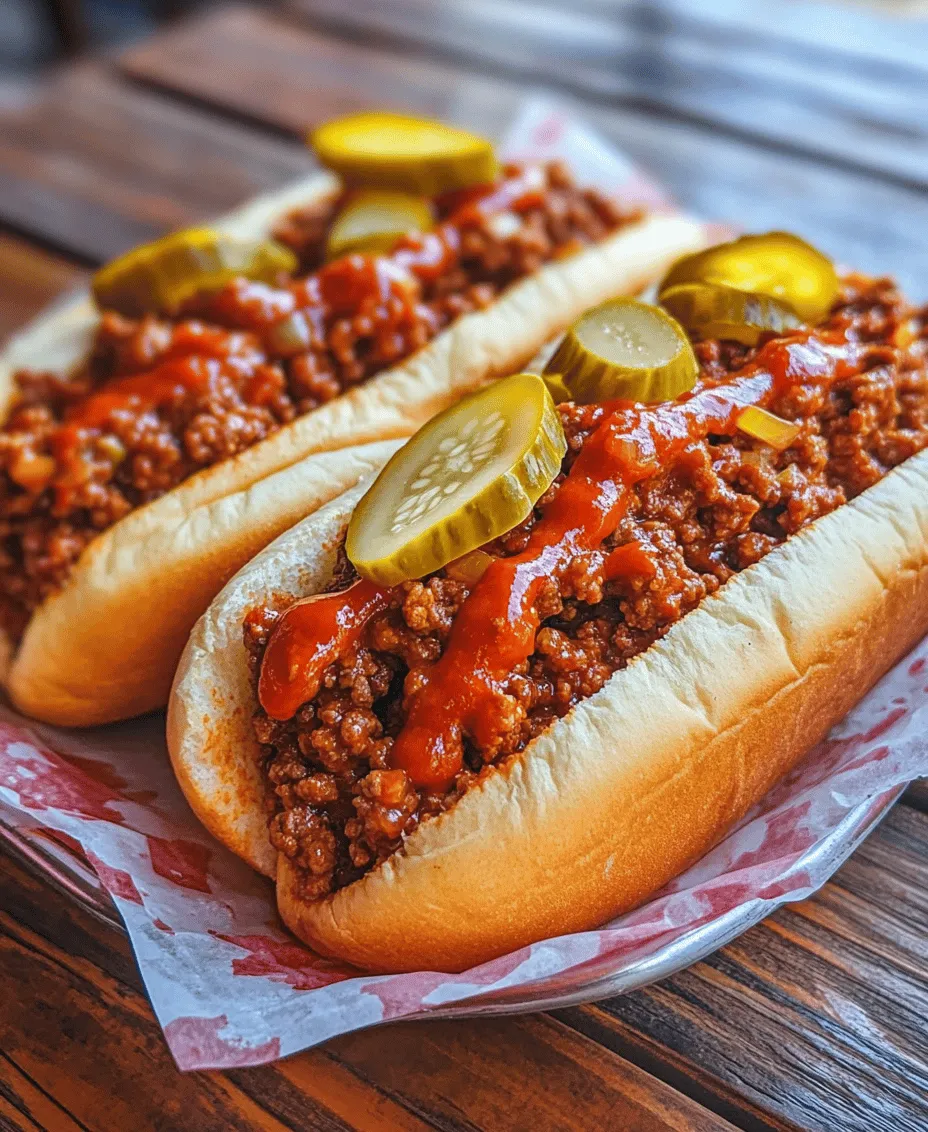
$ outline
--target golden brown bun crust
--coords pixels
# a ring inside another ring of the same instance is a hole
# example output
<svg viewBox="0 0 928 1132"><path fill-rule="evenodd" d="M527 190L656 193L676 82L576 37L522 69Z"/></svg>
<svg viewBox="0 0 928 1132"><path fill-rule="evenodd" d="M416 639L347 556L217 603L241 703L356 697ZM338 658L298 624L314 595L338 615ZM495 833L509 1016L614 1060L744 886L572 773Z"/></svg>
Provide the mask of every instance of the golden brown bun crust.
<svg viewBox="0 0 928 1132"><path fill-rule="evenodd" d="M519 369L549 339L591 305L615 293L640 290L679 255L706 242L703 227L686 218L667 216L647 219L568 259L551 265L510 288L489 309L463 317L406 362L282 428L258 445L189 479L159 499L133 512L96 538L84 552L63 589L36 610L5 678L12 699L25 713L58 725L85 726L121 719L163 706L184 641L195 621L228 578L256 552L296 521L343 492L376 465L375 443L408 436L433 415L481 383ZM8 399L13 371L21 366L67 370L84 352L97 319L85 296L46 316L13 340L0 359L0 404ZM294 205L332 191L332 179L320 177L260 198L220 222L220 227L240 235L264 235L275 217ZM348 445L370 445L367 457L343 454Z"/></svg>
<svg viewBox="0 0 928 1132"><path fill-rule="evenodd" d="M277 869L278 900L283 919L295 933L319 951L373 970L464 969L544 937L591 928L638 904L705 853L928 629L928 452L896 469L862 496L807 528L722 587L608 684L544 733L508 766L465 795L452 811L420 826L399 853L358 882L315 905L299 901L293 867L280 858ZM257 808L263 793L248 721L255 702L236 631L223 623L265 595L315 592L329 581L337 538L358 495L358 489L284 535L230 583L196 630L180 667L171 708L170 747L185 790L214 833L271 876L274 859L255 811L237 839L223 835L244 797ZM238 796L191 792L191 774L206 785L216 768L219 764L228 782L249 784ZM200 629L207 620L232 642L229 648Z"/></svg>

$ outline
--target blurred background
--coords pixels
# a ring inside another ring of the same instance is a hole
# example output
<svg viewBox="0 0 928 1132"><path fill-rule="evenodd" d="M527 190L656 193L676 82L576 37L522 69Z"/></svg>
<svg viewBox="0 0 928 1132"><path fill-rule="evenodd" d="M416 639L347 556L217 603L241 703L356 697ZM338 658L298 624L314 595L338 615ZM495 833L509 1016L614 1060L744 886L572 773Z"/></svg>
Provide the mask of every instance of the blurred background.
<svg viewBox="0 0 928 1132"><path fill-rule="evenodd" d="M202 5L175 0L4 0L0 7L0 67L7 78L28 75L37 68L63 55L72 55L85 50L127 43L153 31L161 21L177 17L185 11Z"/></svg>
<svg viewBox="0 0 928 1132"><path fill-rule="evenodd" d="M215 3L217 0L3 0L0 10L0 68L6 77L24 76L57 57L131 42L155 30L160 23ZM914 16L928 11L928 0L839 0L845 3L897 17ZM688 7L692 12L715 6L694 0ZM757 3L745 0L744 8L769 6L762 0ZM642 4L642 8L661 9L661 4ZM533 6L531 0L524 0L522 7L529 11ZM287 6L264 0L263 7ZM606 10L612 5L606 0L598 6ZM345 9L357 0L343 0Z"/></svg>
<svg viewBox="0 0 928 1132"><path fill-rule="evenodd" d="M928 297L928 0L275 0L0 0L0 333L10 331L65 285L84 279L88 269L167 229L214 217L246 198L307 172L313 161L304 144L305 129L338 114L376 106L443 118L498 138L526 97L542 93L581 118L697 215L757 231L784 227L807 237L841 262L873 273L893 273L913 295Z"/></svg>

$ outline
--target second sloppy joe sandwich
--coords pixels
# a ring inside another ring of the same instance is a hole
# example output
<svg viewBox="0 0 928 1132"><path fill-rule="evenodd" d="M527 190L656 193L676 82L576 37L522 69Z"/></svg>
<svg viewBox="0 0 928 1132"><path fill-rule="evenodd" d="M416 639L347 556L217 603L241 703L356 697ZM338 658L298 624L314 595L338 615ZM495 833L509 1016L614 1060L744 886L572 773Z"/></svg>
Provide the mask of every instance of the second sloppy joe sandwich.
<svg viewBox="0 0 928 1132"><path fill-rule="evenodd" d="M301 190L258 201L216 228L188 229L134 250L100 270L92 281L95 306L41 320L0 362L0 388L8 407L0 435L0 626L12 657L6 684L17 707L50 722L79 726L122 718L162 705L189 628L229 576L279 533L383 464L393 445L464 393L525 363L543 343L592 302L648 284L679 253L702 243L702 229L687 219L625 212L604 194L578 185L561 165L501 166L488 142L462 130L396 115L365 114L327 124L312 136L317 155L333 172Z"/></svg>

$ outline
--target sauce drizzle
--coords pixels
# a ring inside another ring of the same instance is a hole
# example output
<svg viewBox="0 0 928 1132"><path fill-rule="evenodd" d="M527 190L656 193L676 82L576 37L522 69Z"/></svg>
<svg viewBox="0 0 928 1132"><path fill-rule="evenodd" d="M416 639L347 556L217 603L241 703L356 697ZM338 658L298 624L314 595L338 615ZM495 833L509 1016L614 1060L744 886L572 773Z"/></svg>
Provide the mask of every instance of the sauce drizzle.
<svg viewBox="0 0 928 1132"><path fill-rule="evenodd" d="M268 643L259 676L259 700L269 716L281 720L292 718L301 705L317 696L324 671L359 638L369 619L388 605L389 591L366 580L360 580L344 591L333 594L314 596L294 603L280 619Z"/></svg>
<svg viewBox="0 0 928 1132"><path fill-rule="evenodd" d="M812 335L807 331L769 342L743 371L714 383L705 381L678 401L654 406L615 401L585 444L565 480L532 531L528 545L520 554L493 561L459 610L441 658L424 673L424 681L410 703L405 725L394 742L389 761L422 790L446 791L461 768L465 735L482 744L495 732L494 714L505 706L503 685L515 668L532 654L539 623L536 605L542 587L550 577L559 577L578 553L596 549L615 531L629 504L632 488L675 460L688 445L712 434L733 435L739 414L748 405L764 405L798 380L820 380L824 385L855 372L863 349L839 333ZM390 592L363 580L344 592L326 595L292 606L277 624L264 656L259 684L259 701L272 718L288 718L317 693L326 667L360 636L368 619L388 604ZM613 550L609 560L616 576L635 564L637 546Z"/></svg>

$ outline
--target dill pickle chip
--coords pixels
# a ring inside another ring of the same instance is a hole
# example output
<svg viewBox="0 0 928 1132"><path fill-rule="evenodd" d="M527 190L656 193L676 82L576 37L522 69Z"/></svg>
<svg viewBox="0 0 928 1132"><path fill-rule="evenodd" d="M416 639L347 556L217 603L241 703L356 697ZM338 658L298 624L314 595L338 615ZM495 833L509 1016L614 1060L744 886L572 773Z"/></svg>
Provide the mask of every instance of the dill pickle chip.
<svg viewBox="0 0 928 1132"><path fill-rule="evenodd" d="M672 266L659 288L660 297L672 287L687 283L717 284L748 292L770 296L787 304L803 322L817 322L828 312L837 296L839 284L833 264L820 252L805 241L789 233L776 231L759 235L748 235L683 257Z"/></svg>
<svg viewBox="0 0 928 1132"><path fill-rule="evenodd" d="M431 197L447 191L492 181L499 169L492 144L487 140L467 131L439 122L386 112L370 112L352 115L331 121L313 130L308 139L321 163L340 175L346 184L371 188L393 189Z"/></svg>
<svg viewBox="0 0 928 1132"><path fill-rule="evenodd" d="M352 195L336 217L329 232L327 243L327 258L331 260L351 253L384 253L390 251L400 237L411 231L425 232L433 226L433 216L430 204L427 198L393 190L360 190Z"/></svg>
<svg viewBox="0 0 928 1132"><path fill-rule="evenodd" d="M593 403L614 399L654 402L673 400L694 386L698 375L698 365L687 335L677 321L660 308L630 298L616 298L589 310L570 328L545 368L545 375L559 375L571 398L579 403Z"/></svg>
<svg viewBox="0 0 928 1132"><path fill-rule="evenodd" d="M555 403L560 404L572 400L573 396L564 382L563 376L559 373L552 373L544 372L543 379Z"/></svg>
<svg viewBox="0 0 928 1132"><path fill-rule="evenodd" d="M92 279L92 292L98 307L111 309L133 318L149 312L171 312L196 294L219 289L238 275L264 282L274 282L282 272L293 273L297 268L297 259L289 249L271 240L241 240L209 228L188 228L136 248L101 268Z"/></svg>
<svg viewBox="0 0 928 1132"><path fill-rule="evenodd" d="M359 503L349 523L346 540L346 554L361 576L388 586L431 573L509 531L525 519L560 470L567 445L560 418L541 376L525 373L505 378L463 399L428 422L391 459Z"/></svg>
<svg viewBox="0 0 928 1132"><path fill-rule="evenodd" d="M701 283L678 284L662 292L660 298L661 305L673 315L689 333L705 338L717 338L737 341L746 345L755 345L765 332L782 333L801 326L802 322L788 304L767 295L750 292L716 284Z"/></svg>

